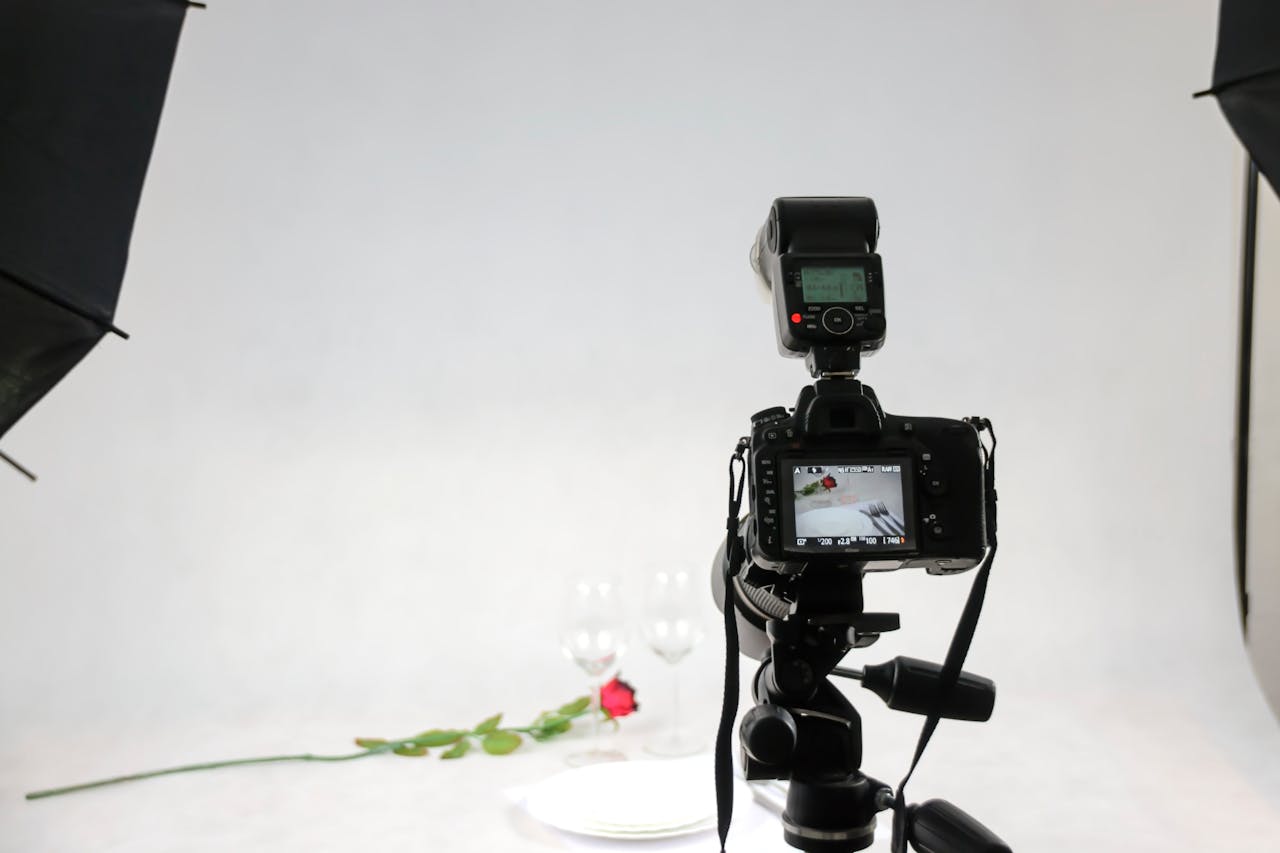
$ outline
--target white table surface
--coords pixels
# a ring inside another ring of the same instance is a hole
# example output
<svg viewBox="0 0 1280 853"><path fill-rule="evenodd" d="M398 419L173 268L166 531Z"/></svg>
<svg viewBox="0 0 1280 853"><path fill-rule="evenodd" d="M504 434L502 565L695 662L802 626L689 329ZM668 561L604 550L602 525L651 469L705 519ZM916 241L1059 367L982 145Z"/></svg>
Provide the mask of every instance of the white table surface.
<svg viewBox="0 0 1280 853"><path fill-rule="evenodd" d="M147 742L128 744L105 733L50 737L47 748L5 758L0 791L0 849L18 851L51 850L157 851L272 850L342 851L351 850L620 850L641 848L650 852L715 848L715 832L664 841L615 842L570 835L539 823L522 808L522 792L542 779L566 769L565 756L583 748L585 733L542 744L528 742L511 755L496 758L477 751L457 761L379 756L338 764L299 763L233 768L164 777L31 802L21 801L21 789L44 783L67 782L192 760L243 755L247 730L223 734L201 728L187 737L175 731L155 732ZM748 800L738 799L735 850L777 850L781 837L775 817ZM605 736L609 745L637 759L648 759L641 745L651 726ZM316 747L328 740L336 753L346 747L317 731L311 742Z"/></svg>
<svg viewBox="0 0 1280 853"><path fill-rule="evenodd" d="M454 762L381 756L343 764L288 764L229 769L137 782L36 802L20 799L26 790L170 764L298 749L343 751L351 722L289 716L211 723L184 722L146 728L105 725L68 731L27 726L0 754L0 849L7 851L422 851L683 850L716 850L714 833L664 842L589 842L540 825L513 800L513 793L563 769L565 755L583 747L581 736L526 746L506 757L473 754ZM1171 696L1136 693L1124 696L1003 697L997 720L983 726L944 723L911 792L913 800L947 797L987 821L1021 853L1200 850L1280 850L1280 731L1253 701L1206 715ZM864 727L885 737L868 741L867 770L887 776L882 766L894 755L893 774L901 769L918 720L864 706ZM730 851L786 850L776 820L751 803L739 803ZM636 715L609 744L639 758L643 741L661 722Z"/></svg>

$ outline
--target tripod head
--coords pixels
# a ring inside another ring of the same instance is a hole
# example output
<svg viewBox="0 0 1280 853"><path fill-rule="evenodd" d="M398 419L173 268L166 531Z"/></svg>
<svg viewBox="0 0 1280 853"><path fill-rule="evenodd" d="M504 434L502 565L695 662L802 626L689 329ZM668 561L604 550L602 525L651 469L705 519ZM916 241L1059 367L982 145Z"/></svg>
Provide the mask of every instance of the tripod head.
<svg viewBox="0 0 1280 853"><path fill-rule="evenodd" d="M783 824L785 840L794 847L817 853L834 853L864 849L873 842L877 814L891 803L892 789L861 772L862 748L860 716L846 697L826 678L854 645L873 641L879 631L897 629L897 614L863 614L861 573L829 572L810 578L791 603L787 615L766 620L769 647L752 684L756 705L745 713L740 726L741 761L747 780L790 779Z"/></svg>
<svg viewBox="0 0 1280 853"><path fill-rule="evenodd" d="M740 762L747 780L789 780L783 827L786 843L811 853L841 853L865 849L873 843L878 813L894 806L893 788L862 772L862 739L860 714L829 677L834 675L858 680L894 710L926 715L937 707L940 717L985 722L994 710L995 686L991 680L964 671L947 695L940 695L942 666L904 656L861 670L837 666L849 651L873 644L882 633L899 629L899 614L865 612L861 570L815 571L789 576L777 575L752 565L732 579L744 651L762 662L751 683L755 705L743 715L739 728ZM909 808L907 839L920 853L1007 853L1009 848L985 827L951 803L935 800ZM724 601L722 588L716 591L717 601ZM722 566L712 576L726 576Z"/></svg>

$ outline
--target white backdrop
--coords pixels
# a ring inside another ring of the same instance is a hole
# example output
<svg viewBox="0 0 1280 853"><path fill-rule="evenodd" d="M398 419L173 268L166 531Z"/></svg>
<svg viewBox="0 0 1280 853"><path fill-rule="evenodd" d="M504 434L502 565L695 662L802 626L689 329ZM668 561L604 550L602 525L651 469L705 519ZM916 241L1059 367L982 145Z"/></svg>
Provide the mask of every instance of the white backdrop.
<svg viewBox="0 0 1280 853"><path fill-rule="evenodd" d="M339 749L349 734L402 734L504 710L519 719L576 694L581 680L555 649L555 611L565 577L601 565L633 578L656 565L707 567L723 527L725 458L754 410L793 402L807 372L775 354L770 310L754 296L746 250L775 195L870 194L881 209L890 337L862 374L893 413L991 416L1000 435L1001 554L969 666L998 680L1002 697L990 726L943 725L913 793L956 798L1025 851L1226 849L1229 840L1280 838L1280 736L1249 673L1235 621L1230 532L1239 150L1215 104L1189 99L1209 79L1217 14L1211 0L1158 3L338 3L215 3L188 17L142 205L117 322L133 340L108 340L5 439L4 448L42 474L38 485L0 476L0 847L7 849L231 849L217 796L266 797L267 786L315 776L317 768L232 771L26 805L20 791L148 766L266 750ZM538 768L520 754L498 763L361 766L362 806L388 849L542 846L441 796L414 802L422 823L404 817L397 779L447 793L452 772L495 787ZM942 656L969 581L901 574L868 582L868 607L902 610L904 630L858 660ZM278 818L235 811L239 849L368 849L358 832L327 824L322 794ZM919 721L862 702L870 773L896 779ZM707 729L717 713L720 644L711 640L685 667ZM639 648L622 665L649 699L634 729L660 725L665 673Z"/></svg>

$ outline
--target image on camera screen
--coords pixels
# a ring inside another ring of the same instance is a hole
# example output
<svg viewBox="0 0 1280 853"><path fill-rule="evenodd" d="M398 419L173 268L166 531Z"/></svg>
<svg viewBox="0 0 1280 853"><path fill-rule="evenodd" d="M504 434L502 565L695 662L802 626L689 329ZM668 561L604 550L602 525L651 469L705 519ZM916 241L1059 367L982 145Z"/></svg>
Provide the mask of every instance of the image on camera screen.
<svg viewBox="0 0 1280 853"><path fill-rule="evenodd" d="M804 548L863 546L881 548L910 546L905 510L904 477L909 477L909 466L901 459L863 463L812 464L801 461L786 462L792 473L794 536L793 546Z"/></svg>

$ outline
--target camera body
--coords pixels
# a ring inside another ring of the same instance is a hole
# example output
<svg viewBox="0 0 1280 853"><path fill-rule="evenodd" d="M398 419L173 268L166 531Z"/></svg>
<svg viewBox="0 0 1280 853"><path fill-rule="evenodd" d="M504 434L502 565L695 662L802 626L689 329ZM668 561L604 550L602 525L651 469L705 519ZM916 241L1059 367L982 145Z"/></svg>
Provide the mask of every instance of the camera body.
<svg viewBox="0 0 1280 853"><path fill-rule="evenodd" d="M876 352L885 342L886 328L883 268L878 254L879 218L871 198L776 198L752 248L751 264L772 293L779 350L784 356L804 358L817 383L802 390L794 409L771 408L752 416L749 471L751 516L745 532L751 556L761 568L792 575L809 566L854 567L868 572L920 566L935 575L963 571L979 564L987 548L985 460L977 428L963 420L885 415L872 389L855 380L862 355Z"/></svg>
<svg viewBox="0 0 1280 853"><path fill-rule="evenodd" d="M751 516L745 530L751 556L757 565L782 574L797 573L808 566L855 567L867 572L919 567L934 575L964 571L978 565L987 549L984 466L978 431L967 422L943 418L885 415L871 389L852 379L824 379L803 389L793 411L771 408L752 417L749 470Z"/></svg>

